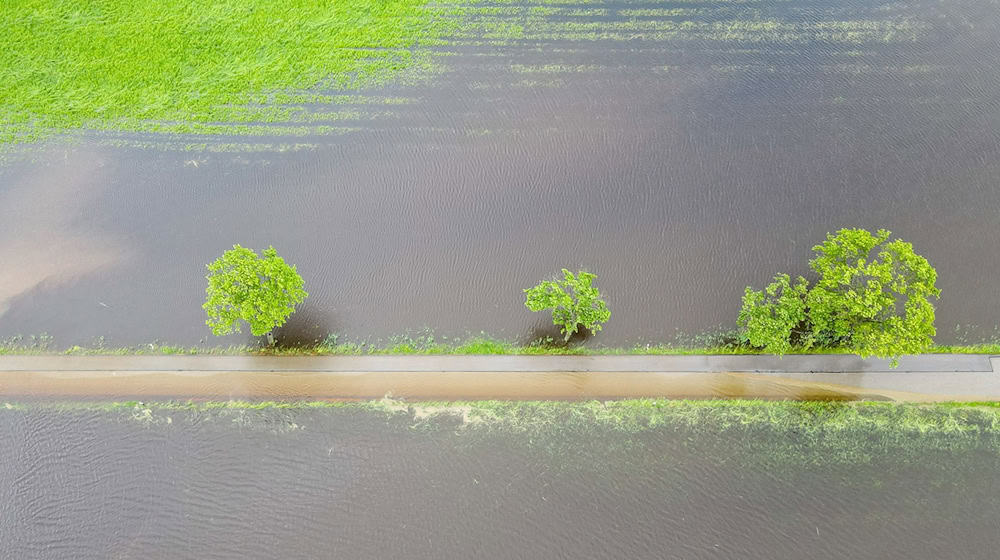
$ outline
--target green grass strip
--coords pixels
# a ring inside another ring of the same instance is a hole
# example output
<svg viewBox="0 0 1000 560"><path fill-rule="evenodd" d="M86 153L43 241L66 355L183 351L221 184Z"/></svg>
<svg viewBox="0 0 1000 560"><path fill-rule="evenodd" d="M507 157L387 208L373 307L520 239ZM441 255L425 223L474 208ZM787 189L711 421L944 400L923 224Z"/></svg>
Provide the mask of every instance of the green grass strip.
<svg viewBox="0 0 1000 560"><path fill-rule="evenodd" d="M186 346L154 343L132 346L108 347L100 339L92 346L73 346L61 349L55 346L51 337L44 335L28 337L19 336L0 341L0 355L250 355L283 356L432 355L761 355L766 353L760 349L737 343L713 343L709 335L704 336L705 342L700 344L659 343L617 347L572 345L565 346L552 339L541 339L530 344L523 344L482 335L450 339L427 334L414 336L395 336L384 342L339 342L335 336L310 344L290 347L279 344L273 347L244 345L224 346ZM989 354L1000 355L1000 341L972 344L931 346L924 354ZM807 349L792 348L789 354L807 355L851 353L843 348L812 347Z"/></svg>

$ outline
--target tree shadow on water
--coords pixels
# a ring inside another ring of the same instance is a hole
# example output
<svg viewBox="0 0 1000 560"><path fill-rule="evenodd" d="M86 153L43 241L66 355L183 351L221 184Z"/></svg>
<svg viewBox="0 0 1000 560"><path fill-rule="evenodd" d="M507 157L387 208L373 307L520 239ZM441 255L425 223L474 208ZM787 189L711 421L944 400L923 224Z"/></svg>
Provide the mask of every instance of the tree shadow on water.
<svg viewBox="0 0 1000 560"><path fill-rule="evenodd" d="M589 330L582 328L571 336L568 341L564 340L564 335L560 332L560 328L549 321L537 321L522 337L517 340L517 345L566 350L583 346L592 336Z"/></svg>
<svg viewBox="0 0 1000 560"><path fill-rule="evenodd" d="M320 344L332 333L336 332L336 323L332 313L324 313L312 306L303 306L290 315L284 325L273 330L275 349L313 348ZM252 337L250 343L264 347L268 346L266 337Z"/></svg>

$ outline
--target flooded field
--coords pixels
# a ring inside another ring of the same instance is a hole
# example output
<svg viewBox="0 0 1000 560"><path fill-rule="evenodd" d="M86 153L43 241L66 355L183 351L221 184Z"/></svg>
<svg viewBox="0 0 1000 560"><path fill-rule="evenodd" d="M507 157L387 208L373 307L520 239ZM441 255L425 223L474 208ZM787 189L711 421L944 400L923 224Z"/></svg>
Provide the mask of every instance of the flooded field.
<svg viewBox="0 0 1000 560"><path fill-rule="evenodd" d="M209 336L202 313L205 265L235 243L260 249L271 243L302 273L311 296L281 335L292 341L311 341L331 333L368 340L425 328L450 337L482 332L529 341L548 320L524 310L522 290L564 266L595 271L613 316L597 340L606 344L672 340L678 333L733 326L744 286L760 286L776 272L804 273L811 246L839 226L884 227L911 242L937 269L943 294L938 307L939 342L957 342L954 325L993 334L999 317L1000 171L1000 11L992 0L946 3L917 0L820 2L752 1L466 1L430 4L450 21L407 69L378 87L325 89L262 96L259 107L232 108L228 121L162 124L137 131L84 131L6 150L0 174L0 337L49 333L58 345L166 341L192 345Z"/></svg>
<svg viewBox="0 0 1000 560"><path fill-rule="evenodd" d="M425 406L386 401L376 403L275 405L205 405L8 403L0 408L0 556L14 558L385 558L783 558L988 559L1000 545L1000 490L995 483L1000 461L996 408L874 404L630 401L615 403L463 403Z"/></svg>

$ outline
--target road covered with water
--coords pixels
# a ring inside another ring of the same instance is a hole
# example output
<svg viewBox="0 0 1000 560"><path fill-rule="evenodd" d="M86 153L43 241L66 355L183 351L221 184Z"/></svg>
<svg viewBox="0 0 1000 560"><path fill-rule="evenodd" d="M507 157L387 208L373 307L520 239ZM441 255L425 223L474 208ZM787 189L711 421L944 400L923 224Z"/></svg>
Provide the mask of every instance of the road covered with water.
<svg viewBox="0 0 1000 560"><path fill-rule="evenodd" d="M599 403L458 403L430 405L387 400L366 403L204 404L6 402L0 410L0 555L12 558L328 558L743 558L748 560L781 558L988 559L1000 544L1000 498L995 485L1000 462L1000 418L995 407L724 401L630 401Z"/></svg>
<svg viewBox="0 0 1000 560"><path fill-rule="evenodd" d="M971 329L970 338L994 335L999 313L1000 188L1000 102L1000 12L991 0L945 3L919 0L819 2L474 1L438 5L460 25L421 52L421 62L392 82L358 91L319 89L272 97L271 104L293 111L287 122L225 124L200 134L85 132L4 153L0 180L0 337L49 333L60 347L103 340L118 345L159 341L194 345L207 336L202 309L205 265L235 243L260 249L272 243L303 275L310 298L279 337L306 343L333 333L365 341L425 328L450 337L482 332L525 341L543 333L546 321L524 310L521 290L565 267L593 270L614 315L598 340L609 344L672 340L678 333L733 326L744 286L762 286L775 272L805 273L811 246L841 226L884 227L911 242L939 271L939 342L962 341L953 326Z"/></svg>
<svg viewBox="0 0 1000 560"><path fill-rule="evenodd" d="M979 402L1000 400L1000 356L939 354L903 357L894 369L886 359L862 359L852 355L772 356L337 356L329 357L196 356L0 356L0 399L13 399L200 400L223 399L234 400L371 399L387 395L410 400L571 400L641 398L722 398L812 400L886 400L906 402Z"/></svg>

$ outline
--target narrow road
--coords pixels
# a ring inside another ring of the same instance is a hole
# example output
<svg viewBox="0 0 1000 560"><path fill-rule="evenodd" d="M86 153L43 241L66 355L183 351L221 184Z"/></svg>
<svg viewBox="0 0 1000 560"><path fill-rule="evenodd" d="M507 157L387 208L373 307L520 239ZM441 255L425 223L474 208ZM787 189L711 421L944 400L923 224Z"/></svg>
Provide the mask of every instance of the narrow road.
<svg viewBox="0 0 1000 560"><path fill-rule="evenodd" d="M143 399L362 399L392 397L419 400L637 398L641 397L712 398L863 399L905 400L914 402L1000 400L1000 358L983 355L927 355L904 357L898 369L890 369L886 360L864 360L851 355L744 356L354 356L296 357L242 356L0 356L0 398Z"/></svg>

